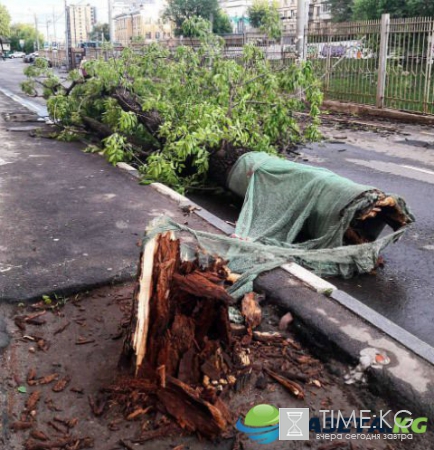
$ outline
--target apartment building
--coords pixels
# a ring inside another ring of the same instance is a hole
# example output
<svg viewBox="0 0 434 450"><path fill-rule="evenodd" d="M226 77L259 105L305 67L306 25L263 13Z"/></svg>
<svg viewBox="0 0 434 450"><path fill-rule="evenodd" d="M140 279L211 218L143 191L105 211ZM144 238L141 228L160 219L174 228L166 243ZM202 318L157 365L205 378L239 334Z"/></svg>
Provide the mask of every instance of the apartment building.
<svg viewBox="0 0 434 450"><path fill-rule="evenodd" d="M328 0L310 0L305 3L308 10L309 23L328 23L331 19L331 12ZM280 5L279 9L282 21L283 29L284 33L295 32L297 15L297 0L280 0Z"/></svg>
<svg viewBox="0 0 434 450"><path fill-rule="evenodd" d="M115 24L115 41L124 46L128 46L132 43L142 41L146 43L166 39L172 37L172 24L163 21L161 17L165 6L165 4L159 0L144 0L138 7L134 7L129 10L118 15L114 18Z"/></svg>
<svg viewBox="0 0 434 450"><path fill-rule="evenodd" d="M89 35L92 30L93 26L96 22L96 8L89 5L90 4L84 5L79 4L75 5L69 5L68 10L67 23L69 39L69 45L72 47L78 47L80 44L89 40Z"/></svg>
<svg viewBox="0 0 434 450"><path fill-rule="evenodd" d="M220 0L219 3L221 10L226 13L231 21L233 29L233 32L237 34L246 32L251 28L249 23L248 14L248 10L254 1L250 0Z"/></svg>

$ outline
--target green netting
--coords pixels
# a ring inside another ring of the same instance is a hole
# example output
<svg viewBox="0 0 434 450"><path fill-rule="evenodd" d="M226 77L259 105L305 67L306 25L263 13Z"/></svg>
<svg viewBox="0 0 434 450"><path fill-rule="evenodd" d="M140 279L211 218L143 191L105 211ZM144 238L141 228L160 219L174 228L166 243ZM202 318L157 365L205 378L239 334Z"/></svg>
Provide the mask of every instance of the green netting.
<svg viewBox="0 0 434 450"><path fill-rule="evenodd" d="M231 171L228 182L229 189L245 199L244 203L236 228L236 235L259 243L294 249L331 249L344 246L344 235L357 212L374 205L383 193L373 187L355 183L326 169L309 166L292 162L263 153L253 152L242 156ZM393 241L403 233L395 233L377 242L361 246L346 246L340 251L350 258L348 262L338 261L333 253L322 252L314 261L299 261L305 266L324 276L339 275L349 277L355 274L372 270L378 257L379 243L381 248ZM369 232L371 239L377 239L386 224L381 221L372 221ZM403 199L393 194L385 194L394 198L409 222L414 220ZM302 236L303 242L295 243ZM366 263L371 260L373 264Z"/></svg>
<svg viewBox="0 0 434 450"><path fill-rule="evenodd" d="M229 187L232 191L245 198L234 236L230 237L194 230L165 218L153 222L147 230L147 239L163 232L174 231L182 243L182 253L185 260L198 254L206 266L208 258L220 257L228 261L229 268L242 276L230 290L233 297L237 298L253 290L253 281L258 274L294 261L314 271L320 276L342 275L347 278L355 274L369 272L375 267L381 251L389 244L398 240L404 232L404 228L383 237L379 237L385 223L373 223L371 234L375 241L359 245L343 245L344 234L357 212L375 203L382 193L373 187L360 185L326 170L295 163L263 153L248 153L239 159L230 174ZM414 219L401 198L393 196L410 223ZM296 243L301 233L305 236L303 242Z"/></svg>
<svg viewBox="0 0 434 450"><path fill-rule="evenodd" d="M260 273L279 267L286 263L295 261L309 267L321 268L323 266L329 270L333 267L336 272L326 274L336 274L340 266L354 266L358 272L368 272L374 267L381 250L391 242L396 241L405 230L400 230L371 244L364 244L355 246L339 247L332 249L306 250L296 246L282 247L263 244L191 229L183 225L178 224L166 216L153 221L147 229L145 243L160 233L171 231L182 241L182 256L184 260L190 260L198 254L204 266L207 266L210 258L220 257L228 261L228 266L231 271L243 275L231 288L228 292L236 299L253 290L253 282ZM332 266L329 261L335 261Z"/></svg>

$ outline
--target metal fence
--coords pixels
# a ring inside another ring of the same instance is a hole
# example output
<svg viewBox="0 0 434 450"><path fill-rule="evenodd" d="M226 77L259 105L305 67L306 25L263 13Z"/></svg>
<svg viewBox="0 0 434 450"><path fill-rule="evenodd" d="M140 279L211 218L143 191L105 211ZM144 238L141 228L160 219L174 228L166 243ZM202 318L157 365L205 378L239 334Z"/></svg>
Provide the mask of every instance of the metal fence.
<svg viewBox="0 0 434 450"><path fill-rule="evenodd" d="M389 15L384 15L380 21L331 24L320 26L310 26L307 32L307 56L312 62L318 75L322 78L326 98L357 103L434 115L434 84L432 76L432 69L434 53L434 18L390 19Z"/></svg>

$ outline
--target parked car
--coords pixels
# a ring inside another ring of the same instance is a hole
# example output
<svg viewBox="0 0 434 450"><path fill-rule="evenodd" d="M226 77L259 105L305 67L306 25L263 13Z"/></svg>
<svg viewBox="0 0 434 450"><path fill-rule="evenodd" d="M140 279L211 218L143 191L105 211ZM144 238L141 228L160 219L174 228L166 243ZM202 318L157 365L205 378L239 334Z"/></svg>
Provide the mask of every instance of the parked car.
<svg viewBox="0 0 434 450"><path fill-rule="evenodd" d="M39 53L37 52L33 52L35 53L26 54L28 55L24 56L23 61L25 63L33 63L35 59L35 58L39 56Z"/></svg>
<svg viewBox="0 0 434 450"><path fill-rule="evenodd" d="M46 61L47 64L49 68L53 67L52 63L50 59L45 57L40 57L38 56L34 58L33 64L37 63L36 62L41 60Z"/></svg>
<svg viewBox="0 0 434 450"><path fill-rule="evenodd" d="M9 56L9 58L13 59L16 58L24 58L25 54L24 52L20 52L16 51L12 53Z"/></svg>

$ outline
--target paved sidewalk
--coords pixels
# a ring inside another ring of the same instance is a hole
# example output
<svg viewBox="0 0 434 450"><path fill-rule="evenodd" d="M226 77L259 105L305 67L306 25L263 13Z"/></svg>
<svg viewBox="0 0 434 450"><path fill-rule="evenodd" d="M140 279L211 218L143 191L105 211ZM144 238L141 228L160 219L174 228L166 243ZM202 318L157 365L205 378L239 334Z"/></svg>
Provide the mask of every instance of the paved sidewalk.
<svg viewBox="0 0 434 450"><path fill-rule="evenodd" d="M141 186L130 175L108 164L101 156L86 154L81 151L83 145L39 138L31 138L27 132L6 131L10 127L29 127L28 123L5 122L2 114L6 112L28 112L0 93L0 300L17 302L34 299L42 295L56 292L65 293L107 283L117 279L127 279L135 273L140 249L138 244L149 221L162 214L167 214L182 223L188 221L191 227L216 231L196 216L185 218L176 203L149 187Z"/></svg>

